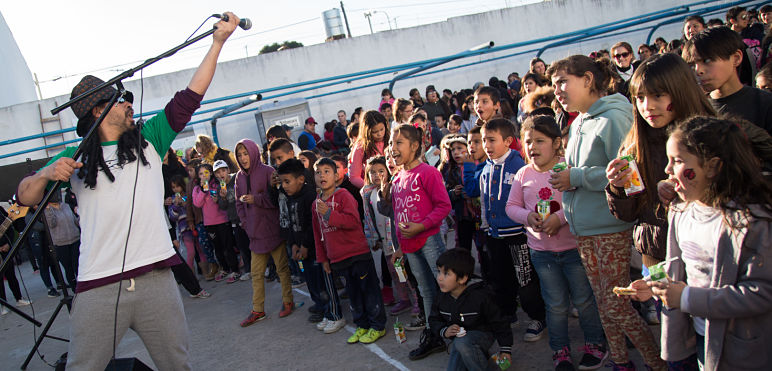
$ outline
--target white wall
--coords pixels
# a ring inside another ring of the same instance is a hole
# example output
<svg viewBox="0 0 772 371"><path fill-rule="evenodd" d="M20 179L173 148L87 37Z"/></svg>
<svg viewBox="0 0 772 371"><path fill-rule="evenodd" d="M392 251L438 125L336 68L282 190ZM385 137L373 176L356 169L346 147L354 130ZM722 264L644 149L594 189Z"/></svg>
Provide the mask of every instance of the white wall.
<svg viewBox="0 0 772 371"><path fill-rule="evenodd" d="M205 100L259 89L411 62L453 54L491 40L499 46L578 30L684 4L676 0L555 0L530 5L453 18L443 22L410 28L384 32L220 63ZM410 88L416 87L423 92L427 84L433 84L439 89L448 88L454 90L471 87L477 81L487 82L494 75L504 80L510 72L525 73L533 53L398 82L393 92L399 97L406 97ZM388 83L373 87L325 97L308 102L313 116L321 123L334 118L338 109L345 109L350 114L356 106L375 110L380 100L380 92ZM0 141L41 132L36 102L0 108ZM184 71L146 78L144 82L144 110L148 111L162 108L175 91L185 88L194 70ZM645 40L647 30L636 33L571 45L550 50L543 57L547 62L578 53L587 54L591 51L606 48L621 40L630 42L634 48ZM304 97L348 87L353 87L390 79L393 74L279 98ZM218 120L218 130L234 131L228 126L255 125L254 114L250 113ZM438 67L443 68L513 53L516 49L461 60ZM681 36L680 23L661 28L656 34L670 40ZM43 145L40 140L0 147L0 153L9 153L20 149ZM22 161L25 157L38 158L45 156L44 150L1 160L0 164ZM139 111L139 81L126 82L126 87L135 93L135 111ZM74 125L74 116L69 109L61 113L65 127ZM67 96L43 100L42 105L51 108L55 99L59 103L66 101ZM201 107L205 109L233 103L244 98ZM193 120L212 117L210 113L194 116ZM235 143L221 143L225 148L232 147ZM323 125L318 125L316 130L323 131ZM266 98L276 93L265 93ZM209 129L200 126L197 131Z"/></svg>
<svg viewBox="0 0 772 371"><path fill-rule="evenodd" d="M2 81L2 87L0 90L0 107L4 107L24 102L33 101L38 99L31 73L16 43L12 33L5 21L4 18L0 12L0 67L0 81Z"/></svg>

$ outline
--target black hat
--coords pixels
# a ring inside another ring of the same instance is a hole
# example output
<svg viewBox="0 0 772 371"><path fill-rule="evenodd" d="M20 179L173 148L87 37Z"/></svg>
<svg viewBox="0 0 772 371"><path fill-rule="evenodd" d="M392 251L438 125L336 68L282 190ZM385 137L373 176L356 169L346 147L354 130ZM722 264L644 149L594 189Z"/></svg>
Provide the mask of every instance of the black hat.
<svg viewBox="0 0 772 371"><path fill-rule="evenodd" d="M91 112L94 107L104 102L109 100L117 90L109 85L100 90L80 101L72 105L71 108L78 119L76 131L79 136L83 137L87 132L94 118ZM96 87L104 82L100 79L91 75L86 75L81 80L73 89L71 93L70 100ZM123 97L128 101L133 103L133 96L129 91Z"/></svg>

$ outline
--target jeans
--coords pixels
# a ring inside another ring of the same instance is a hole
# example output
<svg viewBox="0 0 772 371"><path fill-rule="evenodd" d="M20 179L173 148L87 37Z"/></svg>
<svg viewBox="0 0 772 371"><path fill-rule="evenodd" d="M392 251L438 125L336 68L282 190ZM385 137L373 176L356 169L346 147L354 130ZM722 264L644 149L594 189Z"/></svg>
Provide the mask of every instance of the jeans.
<svg viewBox="0 0 772 371"><path fill-rule="evenodd" d="M39 271L40 277L47 289L51 289L54 288L51 280L51 276L54 271L50 262L50 258L47 250L43 251L44 247L38 236L37 239L29 238L29 244L31 253L38 262ZM61 282L58 282L58 288L61 288ZM40 232L31 232L35 234ZM56 280L55 274L54 277Z"/></svg>
<svg viewBox="0 0 772 371"><path fill-rule="evenodd" d="M532 262L539 277L541 288L541 294L546 306L546 318L550 348L554 351L560 350L565 346L570 346L570 340L568 334L569 298L579 312L579 321L584 335L585 343L602 344L604 339L604 335L594 295L577 249L573 249L561 252L538 251L531 249L530 253Z"/></svg>
<svg viewBox="0 0 772 371"><path fill-rule="evenodd" d="M704 336L697 334L696 336L697 358L698 364L700 369L703 369L705 364L705 336Z"/></svg>
<svg viewBox="0 0 772 371"><path fill-rule="evenodd" d="M346 288L350 301L350 307L354 323L360 328L381 331L385 329L386 317L383 301L381 294L379 280L375 268L374 262L368 251L368 259L353 262L349 267L335 271L336 273L344 277L346 282Z"/></svg>
<svg viewBox="0 0 772 371"><path fill-rule="evenodd" d="M57 256L57 258L64 268L65 276L69 286L74 292L76 285L78 267L79 251L80 239L72 244L55 247Z"/></svg>
<svg viewBox="0 0 772 371"><path fill-rule="evenodd" d="M424 246L419 250L413 253L406 253L410 266L411 271L415 277L418 285L418 289L423 299L424 314L427 316L431 311L433 301L438 294L439 290L436 280L439 271L436 262L438 258L445 250L445 246L439 233L428 238Z"/></svg>
<svg viewBox="0 0 772 371"><path fill-rule="evenodd" d="M200 223L195 225L198 236L198 242L205 255L204 257L199 256L200 260L205 258L210 263L217 263L214 254L214 249L213 245L206 228L203 223Z"/></svg>
<svg viewBox="0 0 772 371"><path fill-rule="evenodd" d="M477 370L487 370L488 364L488 351L493 343L493 336L490 332L476 331L467 331L466 335L462 337L455 337L450 346L449 353L449 359L447 369L448 371Z"/></svg>

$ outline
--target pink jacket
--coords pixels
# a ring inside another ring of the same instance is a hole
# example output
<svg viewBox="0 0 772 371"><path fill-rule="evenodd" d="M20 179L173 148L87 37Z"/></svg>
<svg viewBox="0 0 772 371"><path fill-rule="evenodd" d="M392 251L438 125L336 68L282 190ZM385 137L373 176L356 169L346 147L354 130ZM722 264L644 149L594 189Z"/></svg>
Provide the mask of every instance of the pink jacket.
<svg viewBox="0 0 772 371"><path fill-rule="evenodd" d="M357 188L364 188L366 174L365 173L366 162L369 158L365 158L364 150L360 144L356 144L350 157L349 170L349 176L350 180ZM375 142L378 155L383 155L385 143L383 142Z"/></svg>
<svg viewBox="0 0 772 371"><path fill-rule="evenodd" d="M280 236L279 215L278 208L273 202L269 194L270 180L274 169L260 162L260 151L256 143L248 139L243 139L236 145L244 145L249 155L250 161L250 169L244 170L239 162L240 169L237 173L235 188L237 213L250 240L250 250L255 253L262 254L271 252L283 241ZM241 203L241 195L251 194L254 198L254 204Z"/></svg>
<svg viewBox="0 0 772 371"><path fill-rule="evenodd" d="M229 222L226 211L220 209L216 199L207 192L203 192L200 186L196 185L193 190L193 205L202 209L204 225L208 226L221 224ZM213 182L210 187L214 186Z"/></svg>
<svg viewBox="0 0 772 371"><path fill-rule="evenodd" d="M443 219L452 211L448 193L445 188L442 176L437 169L425 163L421 163L412 170L401 170L392 181L392 205L394 212L394 223L400 223L411 222L424 224L425 230L413 238L404 238L397 227L397 237L402 251L406 253L412 253L421 249L429 237L438 233Z"/></svg>
<svg viewBox="0 0 772 371"><path fill-rule="evenodd" d="M538 172L534 168L532 163L523 167L516 173L510 192L505 211L509 218L526 226L529 247L535 250L542 251L559 252L577 248L576 239L571 233L562 208L562 193L552 188L548 181L550 177L550 172ZM527 223L528 215L532 212L537 212L537 203L542 199L550 201L551 213L559 218L561 227L556 235L550 236L542 232L535 232Z"/></svg>

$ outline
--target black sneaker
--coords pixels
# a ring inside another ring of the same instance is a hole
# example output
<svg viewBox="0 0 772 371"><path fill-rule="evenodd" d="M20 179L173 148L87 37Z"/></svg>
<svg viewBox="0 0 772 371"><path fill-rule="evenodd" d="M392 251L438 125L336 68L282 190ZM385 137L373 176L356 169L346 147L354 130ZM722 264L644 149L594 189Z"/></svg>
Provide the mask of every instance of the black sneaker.
<svg viewBox="0 0 772 371"><path fill-rule="evenodd" d="M425 320L422 315L417 315L419 316L414 316L411 322L410 323L405 325L405 330L412 331L425 330L426 326Z"/></svg>
<svg viewBox="0 0 772 371"><path fill-rule="evenodd" d="M608 356L608 353L604 345L598 344L589 344L589 343L584 346L584 354L582 358L578 367L579 370L594 370L600 368L603 364L605 360Z"/></svg>
<svg viewBox="0 0 772 371"><path fill-rule="evenodd" d="M313 313L308 317L308 321L313 323L317 323L321 322L324 318L324 315L320 313Z"/></svg>
<svg viewBox="0 0 772 371"><path fill-rule="evenodd" d="M59 292L54 288L50 288L47 293L47 296L51 298L57 297L59 296Z"/></svg>
<svg viewBox="0 0 772 371"><path fill-rule="evenodd" d="M420 360L434 353L442 352L446 350L446 344L442 339L433 335L429 329L425 329L422 333L420 339L420 343L418 347L410 352L409 357L410 360Z"/></svg>

